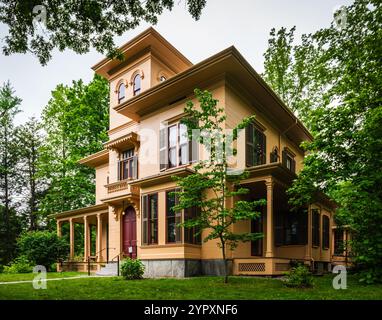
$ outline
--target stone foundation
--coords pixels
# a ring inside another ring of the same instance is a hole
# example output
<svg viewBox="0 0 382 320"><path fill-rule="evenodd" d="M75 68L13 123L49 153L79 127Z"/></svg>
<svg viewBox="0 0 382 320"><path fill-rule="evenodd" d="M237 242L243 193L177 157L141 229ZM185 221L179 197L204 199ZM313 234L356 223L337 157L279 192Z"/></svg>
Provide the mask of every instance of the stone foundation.
<svg viewBox="0 0 382 320"><path fill-rule="evenodd" d="M169 277L181 278L186 277L198 276L202 275L219 276L224 276L224 264L223 260L203 260L181 259L170 259L168 260L141 260L145 266L145 270L144 277L150 278ZM229 274L232 274L232 261L228 261L228 268Z"/></svg>

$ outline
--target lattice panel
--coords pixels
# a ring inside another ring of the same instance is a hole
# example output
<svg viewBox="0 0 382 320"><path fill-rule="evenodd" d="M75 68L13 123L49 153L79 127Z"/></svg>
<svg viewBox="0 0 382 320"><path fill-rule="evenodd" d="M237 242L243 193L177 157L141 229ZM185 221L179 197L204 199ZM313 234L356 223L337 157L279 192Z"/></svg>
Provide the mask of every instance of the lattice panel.
<svg viewBox="0 0 382 320"><path fill-rule="evenodd" d="M239 263L239 272L265 272L265 263Z"/></svg>
<svg viewBox="0 0 382 320"><path fill-rule="evenodd" d="M275 271L287 271L291 268L290 267L289 263L276 263L275 266Z"/></svg>

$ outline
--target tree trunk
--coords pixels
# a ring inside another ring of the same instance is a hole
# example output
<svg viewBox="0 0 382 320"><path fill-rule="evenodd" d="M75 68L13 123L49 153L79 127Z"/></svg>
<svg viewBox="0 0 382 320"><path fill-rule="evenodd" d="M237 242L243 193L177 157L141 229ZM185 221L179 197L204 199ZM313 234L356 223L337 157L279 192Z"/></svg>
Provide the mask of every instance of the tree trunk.
<svg viewBox="0 0 382 320"><path fill-rule="evenodd" d="M228 273L227 262L225 250L225 241L221 239L222 248L222 252L224 267L224 283L227 284L228 282Z"/></svg>

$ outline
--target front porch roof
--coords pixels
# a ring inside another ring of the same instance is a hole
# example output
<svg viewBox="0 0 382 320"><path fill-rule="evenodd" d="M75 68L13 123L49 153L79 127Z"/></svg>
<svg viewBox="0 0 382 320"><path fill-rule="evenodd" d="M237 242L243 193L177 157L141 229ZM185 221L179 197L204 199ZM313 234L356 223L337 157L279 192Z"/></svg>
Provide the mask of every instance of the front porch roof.
<svg viewBox="0 0 382 320"><path fill-rule="evenodd" d="M82 208L73 210L66 211L49 215L48 218L53 218L57 220L65 218L69 218L84 215L91 213L95 214L100 213L108 212L108 205L103 203L99 204Z"/></svg>

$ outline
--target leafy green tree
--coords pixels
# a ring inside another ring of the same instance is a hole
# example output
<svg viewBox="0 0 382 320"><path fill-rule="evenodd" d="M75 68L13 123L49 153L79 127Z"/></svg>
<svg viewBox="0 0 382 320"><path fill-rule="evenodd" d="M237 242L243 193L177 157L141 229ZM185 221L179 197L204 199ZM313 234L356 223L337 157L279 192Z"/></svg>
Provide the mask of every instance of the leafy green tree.
<svg viewBox="0 0 382 320"><path fill-rule="evenodd" d="M198 207L199 214L195 217L187 220L182 224L185 228L197 228L196 236L201 235L204 229L207 233L203 241L216 240L221 250L225 271L225 284L228 281L227 249L235 250L239 242L254 241L263 236L259 233L244 233L240 234L232 232L232 225L238 221L255 219L260 216L260 212L256 211L258 207L265 204L265 200L253 201L240 200L232 202L232 206L226 206L228 202L238 197L248 194L249 190L240 186L240 181L247 176L246 172L239 174L233 174L229 167L229 155L236 153L231 143L237 140L239 129L244 129L255 116L246 118L233 129L233 135L227 134L224 128L226 117L224 109L218 106L218 100L213 99L211 92L195 89L195 95L200 104L200 108L196 108L192 102L188 102L184 110L185 116L183 123L187 125L189 138L193 139L191 130L200 130L200 135L195 139L210 150L210 159L200 160L194 167L195 172L185 177L174 177L180 190L174 192L179 200L177 205L173 207L173 211L185 210Z"/></svg>
<svg viewBox="0 0 382 320"><path fill-rule="evenodd" d="M8 212L8 221L5 221L5 213L4 215L5 207L0 204L0 265L0 269L2 265L6 265L13 260L16 255L17 249L17 238L22 230L22 222L20 216L18 216L16 210L12 206Z"/></svg>
<svg viewBox="0 0 382 320"><path fill-rule="evenodd" d="M330 27L322 29L310 36L305 45L314 48L319 53L310 63L314 65L316 86L323 89L320 95L321 103L310 115L310 125L315 137L313 142L305 145L308 155L305 160L305 166L290 191L291 201L295 206L314 201L318 191L326 193L333 197L339 204L337 215L338 223L351 226L352 235L351 248L355 265L365 282L382 281L382 192L380 187L382 182L382 133L381 129L382 111L382 45L382 5L380 1L356 0L353 4L337 12Z"/></svg>
<svg viewBox="0 0 382 320"><path fill-rule="evenodd" d="M125 32L135 28L142 22L147 22L151 24L156 24L160 15L166 10L171 10L174 6L174 0L152 0L106 1L90 0L86 1L70 0L35 0L31 1L17 0L0 0L0 22L7 25L9 29L8 34L4 39L3 54L8 55L15 53L22 53L31 52L39 58L41 64L46 64L51 57L52 50L56 48L60 50L70 49L77 53L82 54L88 52L91 47L102 53L106 53L111 57L120 56L114 45L114 36L120 36ZM184 0L188 10L194 19L198 20L202 10L206 4L206 0Z"/></svg>
<svg viewBox="0 0 382 320"><path fill-rule="evenodd" d="M18 171L20 175L19 184L19 201L25 204L21 208L25 216L28 226L26 227L30 230L37 230L43 221L42 220L38 210L39 203L45 189L45 184L42 178L38 176L38 162L40 151L43 141L41 123L34 118L32 118L24 124L16 128L15 134L16 138L16 143L19 155L18 167Z"/></svg>
<svg viewBox="0 0 382 320"><path fill-rule="evenodd" d="M21 235L17 243L20 255L27 258L27 260L36 265L43 265L49 270L52 264L56 262L60 259L64 259L68 257L69 251L69 246L68 242L64 239L57 236L56 232L42 231L36 231L32 232L28 232Z"/></svg>
<svg viewBox="0 0 382 320"><path fill-rule="evenodd" d="M13 222L17 220L15 210L16 202L15 196L17 195L16 182L19 177L17 170L18 152L14 136L15 129L14 122L14 117L19 111L20 99L14 95L14 92L9 82L6 82L0 89L0 198L2 230L1 228L2 237L4 237L2 259L6 263L12 260L13 256L13 250L16 236Z"/></svg>
<svg viewBox="0 0 382 320"><path fill-rule="evenodd" d="M41 148L39 160L39 176L46 180L48 188L40 204L40 209L45 215L57 212L75 209L89 205L94 203L94 170L78 164L78 160L103 148L102 143L107 140L107 133L109 118L109 90L107 80L95 75L93 81L86 85L81 81L74 81L71 87L60 85L52 93L52 98L43 111L42 121L46 134L45 142Z"/></svg>
<svg viewBox="0 0 382 320"><path fill-rule="evenodd" d="M320 64L317 59L321 49L311 43L311 39L309 35L303 35L301 39L301 44L293 45L296 27L292 27L288 32L286 28L282 28L277 31L273 28L270 33L270 38L268 41L268 47L264 55L264 72L263 76L266 81L279 96L284 103L291 108L298 117L302 120L304 124L311 128L311 112L322 104L322 93L325 85L322 81L318 81Z"/></svg>

